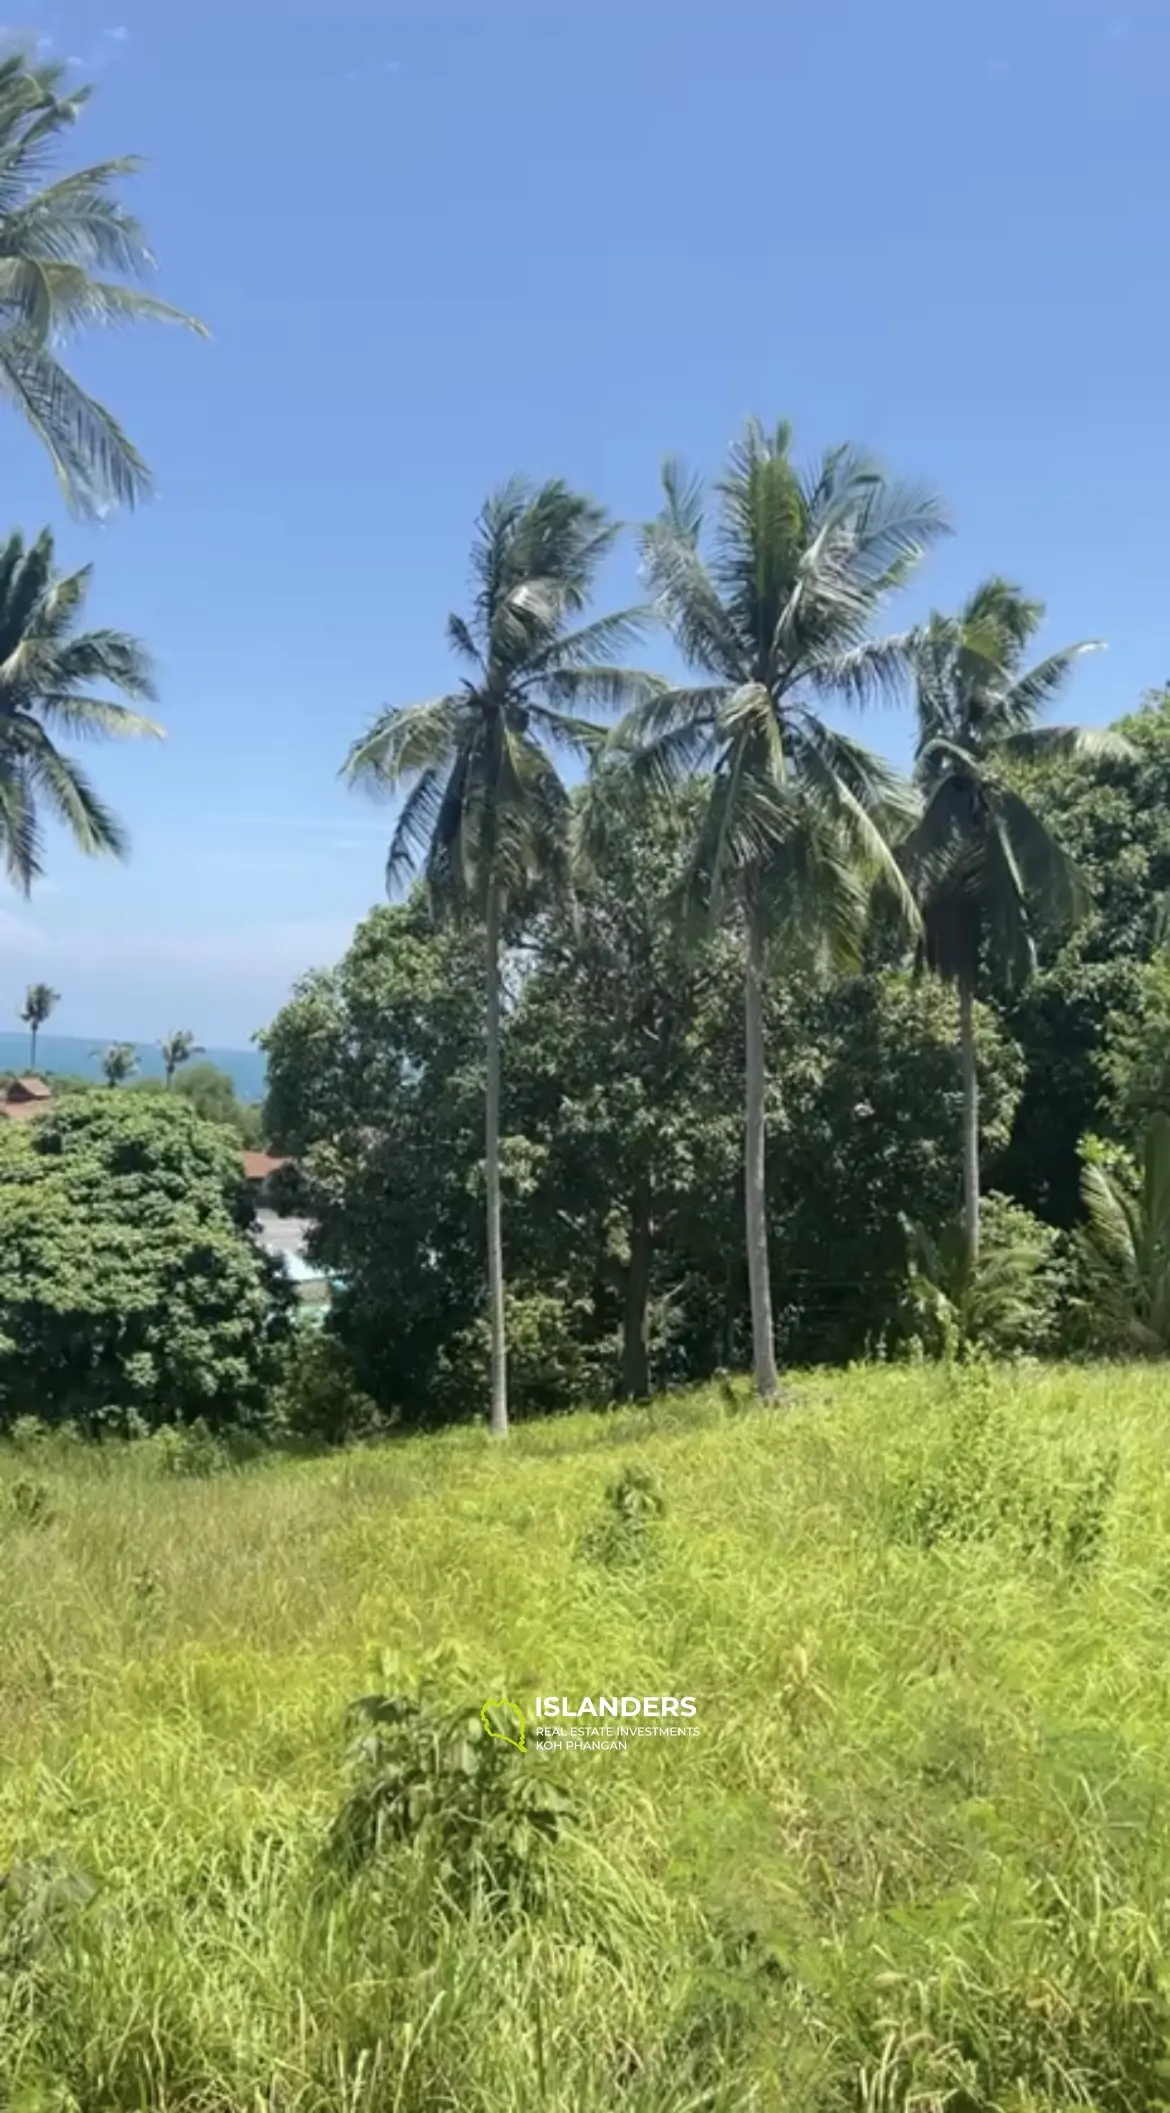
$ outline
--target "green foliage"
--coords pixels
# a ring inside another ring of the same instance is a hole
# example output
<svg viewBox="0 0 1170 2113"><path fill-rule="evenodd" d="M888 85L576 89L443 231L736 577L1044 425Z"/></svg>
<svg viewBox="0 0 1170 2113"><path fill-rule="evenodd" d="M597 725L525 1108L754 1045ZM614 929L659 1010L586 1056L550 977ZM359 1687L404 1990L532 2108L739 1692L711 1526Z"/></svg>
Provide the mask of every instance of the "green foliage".
<svg viewBox="0 0 1170 2113"><path fill-rule="evenodd" d="M204 1055L202 1047L196 1043L194 1032L185 1028L171 1032L163 1038L159 1045L164 1067L165 1086L169 1089L179 1069L190 1063L192 1057Z"/></svg>
<svg viewBox="0 0 1170 2113"><path fill-rule="evenodd" d="M469 1430L198 1481L158 1474L151 1444L0 1452L0 1484L33 1471L51 1487L53 1517L33 1532L0 1530L5 1764L0 1856L0 2095L13 2106L258 2108L279 2092L282 2113L590 2113L949 2107L973 2113L1074 2106L1146 2113L1164 2096L1170 1908L1170 1771L1165 1672L1169 1440L1163 1372L1145 1365L1098 1371L1017 1367L951 1376L891 1365L791 1378L786 1413L728 1412L717 1392L519 1428L506 1449ZM537 1755L495 1742L464 1777L455 1751L486 1698L565 1692L696 1695L698 1737L631 1737L627 1751ZM628 1458L662 1479L671 1508L654 1565L619 1573L581 1564L577 1535ZM382 1727L391 1764L379 1837L378 1762L356 1756L339 1780L338 1713L363 1684L419 1713ZM538 1799L552 1770L574 1820L557 1842L511 1806L522 1783ZM325 1855L331 1819L354 1793L358 1861ZM907 1482L942 1493L893 1536L890 1499ZM422 1662L359 1675L379 1638L401 1638ZM937 1512L971 1450L985 1463L964 1511ZM452 1638L464 1670L426 1662L431 1638ZM1102 1485L1113 1450L1120 1458L1112 1503Z"/></svg>
<svg viewBox="0 0 1170 2113"><path fill-rule="evenodd" d="M934 613L916 636L913 650L918 714L917 769L925 797L924 810L907 847L907 863L923 907L925 957L945 978L973 981L985 956L1004 985L1024 983L1036 965L1036 929L1067 930L1087 908L1086 887L1061 842L1011 783L1009 765L1046 757L1119 761L1128 754L1124 739L1107 731L1037 725L1040 713L1066 684L1078 658L1095 647L1084 643L1059 650L1025 670L1024 653L1044 620L1044 606L999 577L983 582L953 619Z"/></svg>
<svg viewBox="0 0 1170 2113"><path fill-rule="evenodd" d="M274 1430L293 1438L328 1446L340 1446L371 1438L384 1429L387 1421L357 1382L349 1352L333 1333L298 1331L285 1348L279 1380L271 1400L271 1419Z"/></svg>
<svg viewBox="0 0 1170 2113"><path fill-rule="evenodd" d="M201 324L124 281L146 275L154 265L140 225L117 200L116 186L138 168L134 159L107 160L42 184L61 137L76 123L93 91L83 85L64 90L65 64L42 61L32 50L16 48L0 61L0 158L6 175L0 222L0 375L5 395L47 450L66 500L80 514L100 513L110 501L136 502L151 488L148 468L111 413L87 394L57 355L62 342L86 326L142 320L177 321L205 335Z"/></svg>
<svg viewBox="0 0 1170 2113"><path fill-rule="evenodd" d="M125 1429L205 1418L213 1426L263 1419L279 1339L287 1329L287 1294L246 1231L238 1153L231 1141L178 1102L94 1091L68 1100L37 1124L0 1129L0 1423L33 1414L49 1422L78 1421L94 1429Z"/></svg>
<svg viewBox="0 0 1170 2113"><path fill-rule="evenodd" d="M590 1559L617 1568L644 1562L657 1551L655 1528L665 1512L665 1501L653 1470L643 1465L627 1464L619 1475L606 1487L604 1512L600 1523L589 1528L581 1540L581 1554Z"/></svg>
<svg viewBox="0 0 1170 2113"><path fill-rule="evenodd" d="M505 1304L509 1366L509 1401L512 1412L522 1417L570 1407L590 1399L611 1398L613 1391L613 1345L607 1340L591 1341L593 1310L587 1301L575 1300L570 1284L553 1281L539 1288L513 1287L506 1292ZM430 1417L437 1422L468 1421L477 1414L489 1339L487 1317L479 1315L438 1349L429 1386Z"/></svg>
<svg viewBox="0 0 1170 2113"><path fill-rule="evenodd" d="M154 697L153 670L145 647L129 634L109 630L78 632L93 568L66 575L57 572L53 536L47 528L28 546L17 530L0 551L0 853L13 886L25 894L43 873L43 815L62 826L80 851L89 855L125 856L128 841L120 823L97 795L86 771L56 744L62 732L96 738L157 736L159 728L136 712L102 693L110 689L138 702ZM0 143L4 132L4 62L0 60ZM4 368L5 335L0 327L0 376ZM0 253L3 241L3 216L0 212Z"/></svg>
<svg viewBox="0 0 1170 2113"><path fill-rule="evenodd" d="M921 1225L909 1226L911 1261L906 1332L934 1356L967 1356L974 1352L998 1358L1021 1354L1039 1356L1054 1345L1070 1283L1059 1234L1018 1204L994 1192L984 1199L982 1238L978 1262L972 1267L962 1225L953 1221L934 1238Z"/></svg>
<svg viewBox="0 0 1170 2113"><path fill-rule="evenodd" d="M352 1708L365 1727L353 1753L354 1784L330 1833L330 1848L344 1871L357 1872L397 1845L413 1848L442 1900L464 1913L479 1911L516 1920L539 1912L548 1902L553 1885L552 1854L573 1818L573 1802L542 1766L534 1770L507 1740L490 1734L476 1705L449 1706L425 1680L407 1692L362 1697Z"/></svg>
<svg viewBox="0 0 1170 2113"><path fill-rule="evenodd" d="M101 1066L106 1085L111 1088L115 1088L133 1077L138 1068L138 1059L134 1045L127 1043L113 1043L100 1052L94 1051L94 1055L100 1055Z"/></svg>
<svg viewBox="0 0 1170 2113"><path fill-rule="evenodd" d="M1001 1172L1015 1194L1058 1224L1071 1225L1080 1214L1080 1140L1087 1131L1114 1133L1137 1145L1149 1113L1162 1102L1159 1087L1165 997L1159 968L1158 912L1170 882L1170 694L1154 692L1118 726L1130 753L1098 761L1090 772L1072 759L1057 755L1012 766L1009 780L1064 846L1083 878L1090 905L1075 934L1062 945L1040 938L1040 970L1022 996L1004 1007L1006 1024L1024 1050L1028 1070L1011 1150Z"/></svg>
<svg viewBox="0 0 1170 2113"><path fill-rule="evenodd" d="M182 1098L205 1120L233 1130L245 1148L259 1148L263 1142L263 1122L260 1107L240 1101L233 1078L210 1061L192 1062L182 1059L186 1068L174 1070L169 1090L165 1080L152 1077L136 1081L135 1091L155 1094L167 1090L175 1097Z"/></svg>
<svg viewBox="0 0 1170 2113"><path fill-rule="evenodd" d="M1148 1124L1140 1174L1123 1150L1089 1137L1083 1144L1082 1194L1086 1221L1076 1237L1086 1272L1086 1290L1097 1344L1127 1354L1165 1355L1170 1349L1170 1113L1157 1113Z"/></svg>
<svg viewBox="0 0 1170 2113"><path fill-rule="evenodd" d="M887 1495L888 1529L893 1539L926 1549L1003 1535L1026 1556L1047 1555L1069 1574L1089 1570L1100 1560L1119 1471L1118 1450L1099 1448L1056 1457L1021 1434L997 1403L985 1371L962 1385L910 1465L893 1477Z"/></svg>

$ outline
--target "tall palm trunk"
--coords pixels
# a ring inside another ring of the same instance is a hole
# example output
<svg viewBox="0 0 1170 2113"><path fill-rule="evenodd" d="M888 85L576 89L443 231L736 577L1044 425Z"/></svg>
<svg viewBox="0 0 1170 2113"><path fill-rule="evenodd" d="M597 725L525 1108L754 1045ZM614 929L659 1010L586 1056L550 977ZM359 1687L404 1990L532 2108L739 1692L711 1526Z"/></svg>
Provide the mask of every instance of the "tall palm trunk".
<svg viewBox="0 0 1170 2113"><path fill-rule="evenodd" d="M980 1238L979 1098L974 1029L974 1001L973 978L965 969L958 978L959 1040L962 1084L962 1160L964 1236L969 1262L973 1264L978 1261Z"/></svg>
<svg viewBox="0 0 1170 2113"><path fill-rule="evenodd" d="M652 1192L649 1174L644 1172L636 1180L630 1209L629 1258L626 1279L622 1369L624 1398L635 1401L648 1399L650 1392L649 1339L649 1298L653 1247Z"/></svg>
<svg viewBox="0 0 1170 2113"><path fill-rule="evenodd" d="M37 1044L39 1028L35 1024L30 1031L30 1071L35 1071L36 1066Z"/></svg>
<svg viewBox="0 0 1170 2113"><path fill-rule="evenodd" d="M765 1105L766 1077L763 1022L763 995L765 956L763 921L757 909L749 903L745 992L745 1189L746 1239L753 1341L754 1378L758 1392L765 1401L774 1399L778 1390L771 1294L766 1205L766 1128Z"/></svg>
<svg viewBox="0 0 1170 2113"><path fill-rule="evenodd" d="M508 1428L506 1339L499 1155L500 1108L500 900L498 882L489 883L486 914L487 985L486 997L486 1092L485 1133L487 1236L491 1382L490 1429L494 1436L507 1436Z"/></svg>

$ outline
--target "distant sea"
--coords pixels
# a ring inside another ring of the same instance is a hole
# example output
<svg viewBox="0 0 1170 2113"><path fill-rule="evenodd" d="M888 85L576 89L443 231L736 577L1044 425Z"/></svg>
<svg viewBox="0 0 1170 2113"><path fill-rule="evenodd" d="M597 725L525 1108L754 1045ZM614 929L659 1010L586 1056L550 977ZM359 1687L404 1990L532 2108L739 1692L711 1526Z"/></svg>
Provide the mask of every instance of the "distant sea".
<svg viewBox="0 0 1170 2113"><path fill-rule="evenodd" d="M43 1031L37 1041L37 1070L43 1072L58 1072L80 1077L101 1078L100 1053L107 1044L98 1039L62 1036ZM264 1097L267 1064L260 1050L227 1050L208 1048L202 1057L191 1061L210 1061L232 1078L240 1098L248 1103ZM30 1039L26 1031L0 1033L0 1071L20 1070L28 1066ZM148 1044L137 1044L140 1076L163 1076L163 1067L158 1048Z"/></svg>

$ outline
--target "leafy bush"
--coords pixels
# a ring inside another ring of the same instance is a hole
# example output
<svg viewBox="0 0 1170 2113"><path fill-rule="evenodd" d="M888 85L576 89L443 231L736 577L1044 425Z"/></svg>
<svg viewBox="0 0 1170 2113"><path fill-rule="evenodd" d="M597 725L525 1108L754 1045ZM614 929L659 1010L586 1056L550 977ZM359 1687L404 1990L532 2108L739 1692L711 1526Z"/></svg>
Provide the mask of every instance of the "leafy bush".
<svg viewBox="0 0 1170 2113"><path fill-rule="evenodd" d="M279 1272L249 1237L238 1145L176 1097L94 1091L68 1100L35 1125L0 1126L0 1428L32 1414L52 1424L75 1421L91 1432L134 1432L203 1417L211 1427L263 1422L282 1344L289 1332L290 1294Z"/></svg>
<svg viewBox="0 0 1170 2113"><path fill-rule="evenodd" d="M601 1521L584 1534L579 1551L588 1558L616 1566L644 1561L655 1548L653 1529L665 1512L665 1501L651 1470L628 1464L606 1490L606 1509Z"/></svg>
<svg viewBox="0 0 1170 2113"><path fill-rule="evenodd" d="M548 1900L551 1884L550 1855L572 1821L572 1802L541 1767L524 1761L512 1745L488 1732L477 1707L444 1705L424 1679L412 1692L366 1696L351 1707L367 1727L351 1755L356 1780L330 1832L330 1850L343 1871L354 1874L394 1847L413 1849L446 1901L460 1909L519 1915L539 1910Z"/></svg>
<svg viewBox="0 0 1170 2113"><path fill-rule="evenodd" d="M337 1447L374 1436L386 1428L387 1419L358 1384L350 1355L344 1344L333 1334L298 1332L286 1346L280 1380L272 1396L272 1418L275 1431L314 1443Z"/></svg>
<svg viewBox="0 0 1170 2113"><path fill-rule="evenodd" d="M518 1416L548 1413L606 1399L613 1395L614 1344L591 1341L585 1336L591 1319L586 1301L575 1301L562 1285L550 1290L512 1290L506 1296L506 1313L510 1408ZM439 1352L431 1399L438 1420L455 1420L480 1411L484 1371L490 1350L487 1316L480 1316Z"/></svg>
<svg viewBox="0 0 1170 2113"><path fill-rule="evenodd" d="M911 1256L903 1334L918 1340L929 1355L963 1357L977 1351L996 1359L1025 1353L1039 1356L1052 1347L1071 1283L1062 1236L1018 1204L993 1192L983 1200L980 1257L972 1269L961 1223L955 1220L935 1239L919 1225L907 1226Z"/></svg>

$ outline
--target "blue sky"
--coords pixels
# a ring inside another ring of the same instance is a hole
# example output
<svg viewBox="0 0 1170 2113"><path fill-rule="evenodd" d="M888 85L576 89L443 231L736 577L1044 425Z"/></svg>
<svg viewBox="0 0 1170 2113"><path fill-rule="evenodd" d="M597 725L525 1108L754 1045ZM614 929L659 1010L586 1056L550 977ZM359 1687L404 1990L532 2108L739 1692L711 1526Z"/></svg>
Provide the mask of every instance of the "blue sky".
<svg viewBox="0 0 1170 2113"><path fill-rule="evenodd" d="M69 145L79 160L135 150L150 158L135 197L161 261L159 291L205 317L214 344L147 330L86 345L76 365L122 415L158 475L155 502L94 530L64 521L45 465L9 414L1 414L10 519L58 526L63 557L96 564L91 616L139 631L160 659L166 746L96 753L102 787L131 824L135 857L126 869L87 866L55 844L50 879L28 906L0 901L0 1017L35 974L61 988L60 1031L148 1039L184 1022L209 1043L240 1044L271 1015L302 968L334 958L380 890L386 818L335 782L345 747L379 704L434 694L448 679L442 620L463 598L469 526L487 488L515 468L582 481L627 519L653 509L659 460L672 449L712 468L745 413L791 416L804 449L851 437L942 490L958 530L904 608L952 602L992 567L1048 598L1051 641L1103 635L1111 647L1078 676L1069 712L1104 721L1170 673L1166 380L1170 284L1170 14L1162 0L788 0L594 0L587 10L525 0L220 0L189 8L136 0L25 0L19 21L98 83L98 98ZM869 723L876 744L904 758L908 726L896 713ZM616 600L634 585L629 552L607 585Z"/></svg>

